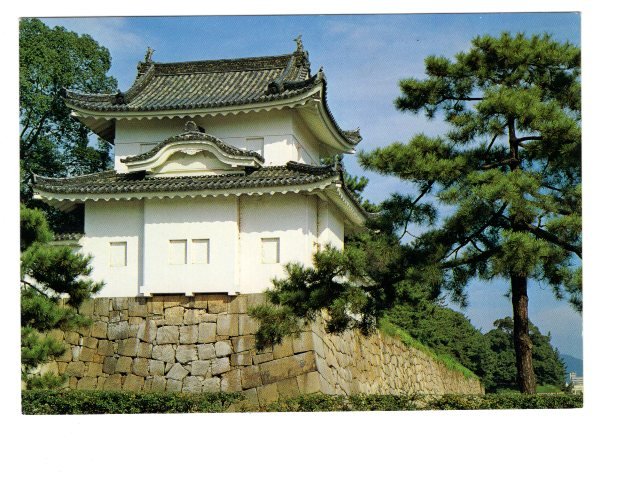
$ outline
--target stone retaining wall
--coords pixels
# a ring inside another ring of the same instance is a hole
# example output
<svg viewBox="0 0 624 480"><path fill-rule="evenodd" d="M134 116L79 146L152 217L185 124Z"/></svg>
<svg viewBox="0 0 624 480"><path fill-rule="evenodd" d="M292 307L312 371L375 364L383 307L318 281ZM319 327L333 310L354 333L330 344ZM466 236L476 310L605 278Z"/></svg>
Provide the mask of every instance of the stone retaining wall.
<svg viewBox="0 0 624 480"><path fill-rule="evenodd" d="M168 295L145 298L98 298L84 302L79 311L93 319L93 325L73 331L54 330L51 335L69 345L66 353L41 369L68 375L68 388L142 391L243 392L246 401L255 406L302 394L320 392L336 394L365 393L406 393L416 392L439 393L477 393L483 390L478 381L467 379L457 372L450 371L423 353L404 346L400 341L377 334L367 337L355 332L333 335L327 334L319 323L274 347L261 350L255 348L256 321L247 315L248 306L264 301L263 294L233 297L212 294L189 297Z"/></svg>
<svg viewBox="0 0 624 480"><path fill-rule="evenodd" d="M461 372L450 369L424 352L407 346L400 340L378 332L366 336L355 330L345 332L339 335L328 334L320 323L312 325L312 331L317 370L320 375L321 389L322 393L350 395L358 393L377 394L405 394L422 393L437 394L446 393L477 394L484 393L483 386L477 378L468 378Z"/></svg>

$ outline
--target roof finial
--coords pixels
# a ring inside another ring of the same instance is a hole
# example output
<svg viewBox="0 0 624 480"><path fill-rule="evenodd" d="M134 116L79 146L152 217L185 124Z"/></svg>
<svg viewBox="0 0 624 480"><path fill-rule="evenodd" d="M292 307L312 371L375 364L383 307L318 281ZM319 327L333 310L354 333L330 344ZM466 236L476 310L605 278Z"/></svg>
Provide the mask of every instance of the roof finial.
<svg viewBox="0 0 624 480"><path fill-rule="evenodd" d="M144 62L147 63L152 63L152 56L155 50L148 46L147 49L145 56Z"/></svg>
<svg viewBox="0 0 624 480"><path fill-rule="evenodd" d="M343 166L342 162L343 156L344 155L338 154L334 156L334 164L333 166L334 170L338 172L343 171Z"/></svg>
<svg viewBox="0 0 624 480"><path fill-rule="evenodd" d="M293 40L297 43L297 47L296 51L299 52L303 52L304 49L302 41L302 35L300 34Z"/></svg>
<svg viewBox="0 0 624 480"><path fill-rule="evenodd" d="M185 133L195 132L199 132L200 131L198 126L197 125L194 121L190 120L185 123Z"/></svg>

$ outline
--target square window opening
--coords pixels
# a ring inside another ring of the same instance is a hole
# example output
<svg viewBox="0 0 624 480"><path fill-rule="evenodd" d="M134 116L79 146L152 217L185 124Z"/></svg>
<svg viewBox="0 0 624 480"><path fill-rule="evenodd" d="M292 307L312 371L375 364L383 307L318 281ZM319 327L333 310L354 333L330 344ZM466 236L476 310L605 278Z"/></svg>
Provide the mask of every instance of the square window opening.
<svg viewBox="0 0 624 480"><path fill-rule="evenodd" d="M181 265L187 263L187 240L169 240L169 264L174 265Z"/></svg>
<svg viewBox="0 0 624 480"><path fill-rule="evenodd" d="M191 264L206 264L210 263L210 239L193 239L191 243Z"/></svg>
<svg viewBox="0 0 624 480"><path fill-rule="evenodd" d="M110 242L110 248L109 265L112 267L123 267L127 266L127 242Z"/></svg>
<svg viewBox="0 0 624 480"><path fill-rule="evenodd" d="M261 259L263 264L275 264L280 263L280 238L261 238Z"/></svg>

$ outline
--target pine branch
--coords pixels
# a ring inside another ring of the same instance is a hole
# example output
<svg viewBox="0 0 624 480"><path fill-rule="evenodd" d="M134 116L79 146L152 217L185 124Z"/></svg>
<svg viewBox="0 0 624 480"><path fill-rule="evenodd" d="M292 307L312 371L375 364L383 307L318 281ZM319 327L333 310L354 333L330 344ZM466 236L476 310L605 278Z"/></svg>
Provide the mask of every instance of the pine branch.
<svg viewBox="0 0 624 480"><path fill-rule="evenodd" d="M482 233L488 227L492 225L493 220L502 215L502 214L507 206L507 203L504 203L499 210L492 215L479 229L467 237L464 237L460 242L459 246L444 256L447 258L454 254L456 254L465 246Z"/></svg>
<svg viewBox="0 0 624 480"><path fill-rule="evenodd" d="M483 165L480 168L484 170L500 167L500 166L511 165L515 164L517 161L517 159L511 158L509 159L501 160L501 161Z"/></svg>
<svg viewBox="0 0 624 480"><path fill-rule="evenodd" d="M22 283L28 286L36 291L42 295L46 297L48 297L48 294L47 294L43 291L31 283L23 279L21 279L21 283Z"/></svg>
<svg viewBox="0 0 624 480"><path fill-rule="evenodd" d="M500 247L496 247L489 250L484 251L479 254L454 260L443 262L441 264L442 269L448 269L455 268L460 266L472 264L481 262L491 257L500 251Z"/></svg>
<svg viewBox="0 0 624 480"><path fill-rule="evenodd" d="M517 138L515 141L519 144L523 142L523 141L536 140L543 140L543 137L541 136L524 136L526 137Z"/></svg>
<svg viewBox="0 0 624 480"><path fill-rule="evenodd" d="M422 189L418 197L411 203L408 214L407 213L403 232L399 237L400 240L407 234L413 238L417 238L408 231L409 221L413 213L414 209L417 204L430 190L432 185L433 185L434 181L427 182L427 186Z"/></svg>
<svg viewBox="0 0 624 480"><path fill-rule="evenodd" d="M550 242L563 248L568 251L575 253L580 258L582 258L582 248L560 239L560 238L553 234L536 226L526 222L517 222L514 224L522 230L533 233L536 237ZM506 220L512 222L508 217L502 217Z"/></svg>

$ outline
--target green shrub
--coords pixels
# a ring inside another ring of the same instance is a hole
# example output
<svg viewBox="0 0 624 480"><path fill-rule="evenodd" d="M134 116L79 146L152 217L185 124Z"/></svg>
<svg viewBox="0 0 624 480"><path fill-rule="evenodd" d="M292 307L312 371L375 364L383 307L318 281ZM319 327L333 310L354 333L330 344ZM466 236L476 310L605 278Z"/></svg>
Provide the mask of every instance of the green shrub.
<svg viewBox="0 0 624 480"><path fill-rule="evenodd" d="M335 396L317 393L279 401L264 407L259 411L284 412L322 412L377 411L444 410L536 409L582 408L583 395L563 394L548 394L526 395L517 393L474 395L449 394L445 395L369 395ZM216 393L212 394L160 393L143 393L92 391L27 390L22 392L22 413L27 414L100 414L168 413L215 413L227 411L258 411L245 403L238 403L243 397L239 394Z"/></svg>
<svg viewBox="0 0 624 480"><path fill-rule="evenodd" d="M508 394L460 395L459 394L433 395L420 394L412 395L356 395L345 397L320 394L306 395L273 403L262 410L277 412L353 411L398 411L421 410L480 410L503 409L544 409L581 408L583 404L583 395L562 394L534 395L528 395L516 393Z"/></svg>
<svg viewBox="0 0 624 480"><path fill-rule="evenodd" d="M223 412L233 403L241 398L240 394L232 394L218 393L210 394L162 393L152 392L136 393L112 391L50 390L30 390L22 392L22 413L27 414L121 414L144 413L180 413Z"/></svg>

